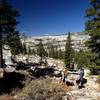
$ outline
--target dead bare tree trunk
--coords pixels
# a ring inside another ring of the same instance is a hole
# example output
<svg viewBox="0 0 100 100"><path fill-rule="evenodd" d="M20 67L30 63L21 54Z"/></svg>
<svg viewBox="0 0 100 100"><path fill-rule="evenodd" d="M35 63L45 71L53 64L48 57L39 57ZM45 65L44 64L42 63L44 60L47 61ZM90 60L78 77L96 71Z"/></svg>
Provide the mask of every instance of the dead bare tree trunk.
<svg viewBox="0 0 100 100"><path fill-rule="evenodd" d="M2 44L2 29L0 24L0 68L4 67L3 66L3 57Z"/></svg>

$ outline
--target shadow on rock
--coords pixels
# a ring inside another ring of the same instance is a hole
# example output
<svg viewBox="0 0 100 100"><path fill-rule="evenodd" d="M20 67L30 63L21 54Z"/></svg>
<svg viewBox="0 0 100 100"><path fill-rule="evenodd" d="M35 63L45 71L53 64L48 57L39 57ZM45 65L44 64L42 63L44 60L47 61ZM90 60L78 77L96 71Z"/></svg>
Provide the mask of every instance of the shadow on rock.
<svg viewBox="0 0 100 100"><path fill-rule="evenodd" d="M16 68L16 70L25 70L30 69L31 66L39 66L39 64L37 63L30 63L26 64L22 62L18 62Z"/></svg>
<svg viewBox="0 0 100 100"><path fill-rule="evenodd" d="M36 70L32 71L32 75L38 78L42 76L48 75L52 76L53 75L55 70L53 69L55 68L36 68L34 69Z"/></svg>

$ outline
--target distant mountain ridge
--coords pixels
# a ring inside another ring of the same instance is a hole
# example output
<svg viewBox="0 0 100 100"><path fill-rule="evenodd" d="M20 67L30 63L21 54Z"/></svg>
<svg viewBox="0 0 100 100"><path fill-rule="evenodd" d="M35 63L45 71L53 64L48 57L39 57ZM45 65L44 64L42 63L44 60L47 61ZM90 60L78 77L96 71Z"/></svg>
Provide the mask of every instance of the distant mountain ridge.
<svg viewBox="0 0 100 100"><path fill-rule="evenodd" d="M56 34L52 35L54 34L50 34L38 35L27 36L28 38L35 37L39 37L52 36L58 36L67 35L68 33L67 31L66 33ZM70 32L72 36L73 35L76 34L76 35L83 34L87 34L84 32Z"/></svg>
<svg viewBox="0 0 100 100"><path fill-rule="evenodd" d="M63 34L61 35L52 35L38 36L34 36L28 37L24 39L22 39L22 42L25 42L27 45L27 47L35 48L35 47L39 42L41 40L46 49L48 45L48 43L54 45L54 46L58 46L59 44L59 48L63 49L64 51L65 47L65 46L68 34L67 36L67 34ZM83 32L79 32L75 33L71 33L71 36L73 47L76 51L81 50L79 49L87 50L87 49L84 43L86 41L90 38L88 35Z"/></svg>

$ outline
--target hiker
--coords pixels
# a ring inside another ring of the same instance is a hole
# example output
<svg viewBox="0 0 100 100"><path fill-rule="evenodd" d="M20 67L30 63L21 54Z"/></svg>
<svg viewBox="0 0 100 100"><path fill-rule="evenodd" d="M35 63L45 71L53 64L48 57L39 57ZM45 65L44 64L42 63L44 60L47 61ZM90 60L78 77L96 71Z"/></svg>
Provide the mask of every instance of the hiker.
<svg viewBox="0 0 100 100"><path fill-rule="evenodd" d="M62 75L63 81L64 83L66 79L68 74L67 69L64 69L64 71Z"/></svg>
<svg viewBox="0 0 100 100"><path fill-rule="evenodd" d="M82 87L83 83L84 72L84 68L82 67L81 66L79 76L77 80L76 79L76 83L77 83L79 87Z"/></svg>
<svg viewBox="0 0 100 100"><path fill-rule="evenodd" d="M60 71L61 75L61 80L64 81L65 81L65 76L63 71Z"/></svg>

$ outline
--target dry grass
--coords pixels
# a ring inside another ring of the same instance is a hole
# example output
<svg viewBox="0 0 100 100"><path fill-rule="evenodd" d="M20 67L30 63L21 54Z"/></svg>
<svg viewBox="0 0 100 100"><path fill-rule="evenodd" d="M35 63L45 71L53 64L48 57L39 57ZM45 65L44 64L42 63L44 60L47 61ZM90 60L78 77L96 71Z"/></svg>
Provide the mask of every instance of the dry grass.
<svg viewBox="0 0 100 100"><path fill-rule="evenodd" d="M31 83L29 83L29 85L24 88L23 89L18 95L18 97L21 97L19 98L24 97L28 97L32 99L33 100L62 100L62 97L66 95L67 87L66 88L64 84L63 86L61 82L60 84L58 83L51 82L53 81L48 77L47 78L39 79L31 81Z"/></svg>
<svg viewBox="0 0 100 100"><path fill-rule="evenodd" d="M7 95L2 95L1 97L0 95L0 100L15 100L13 96Z"/></svg>

